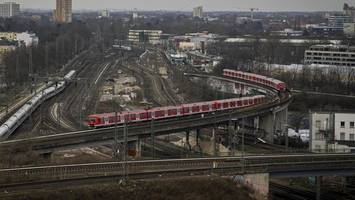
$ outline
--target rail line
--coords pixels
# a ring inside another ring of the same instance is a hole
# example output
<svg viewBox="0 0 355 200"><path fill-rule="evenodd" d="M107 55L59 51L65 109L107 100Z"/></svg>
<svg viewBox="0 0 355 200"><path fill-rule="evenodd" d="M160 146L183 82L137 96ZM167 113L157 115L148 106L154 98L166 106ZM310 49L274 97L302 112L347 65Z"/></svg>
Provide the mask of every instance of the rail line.
<svg viewBox="0 0 355 200"><path fill-rule="evenodd" d="M13 188L38 184L55 182L67 180L73 180L106 177L119 177L130 176L130 178L138 178L166 176L187 175L196 175L213 174L230 175L254 173L271 173L271 175L276 172L312 171L316 172L323 169L332 170L341 170L346 169L351 170L355 169L355 154L291 154L287 155L277 155L267 156L263 155L253 156L221 157L180 159L154 160L139 161L113 162L67 165L61 165L34 167L28 167L8 169L0 169L0 190L9 189Z"/></svg>

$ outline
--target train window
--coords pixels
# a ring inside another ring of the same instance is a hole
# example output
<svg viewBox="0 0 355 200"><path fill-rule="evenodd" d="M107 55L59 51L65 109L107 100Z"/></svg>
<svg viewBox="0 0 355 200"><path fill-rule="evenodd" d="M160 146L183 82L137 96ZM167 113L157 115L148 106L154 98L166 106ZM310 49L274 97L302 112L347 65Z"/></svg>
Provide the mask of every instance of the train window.
<svg viewBox="0 0 355 200"><path fill-rule="evenodd" d="M96 118L89 118L89 122L92 124L96 123Z"/></svg>
<svg viewBox="0 0 355 200"><path fill-rule="evenodd" d="M223 104L223 108L229 108L229 102L224 102Z"/></svg>
<svg viewBox="0 0 355 200"><path fill-rule="evenodd" d="M140 113L139 116L140 119L147 119L148 117L148 113Z"/></svg>
<svg viewBox="0 0 355 200"><path fill-rule="evenodd" d="M160 117L164 117L165 113L164 111L155 111L155 118Z"/></svg>
<svg viewBox="0 0 355 200"><path fill-rule="evenodd" d="M177 109L169 109L168 112L168 116L173 116L177 115Z"/></svg>
<svg viewBox="0 0 355 200"><path fill-rule="evenodd" d="M253 104L254 103L253 99L250 99L249 102L249 104Z"/></svg>
<svg viewBox="0 0 355 200"><path fill-rule="evenodd" d="M209 111L209 105L202 105L202 111Z"/></svg>
<svg viewBox="0 0 355 200"><path fill-rule="evenodd" d="M191 112L190 111L189 107L182 107L181 110L182 115L183 114L187 114Z"/></svg>
<svg viewBox="0 0 355 200"><path fill-rule="evenodd" d="M258 104L258 99L256 99L258 98L254 99L254 104Z"/></svg>
<svg viewBox="0 0 355 200"><path fill-rule="evenodd" d="M124 115L124 119L126 123L127 122L130 121L130 117L129 114L125 114L127 115Z"/></svg>
<svg viewBox="0 0 355 200"><path fill-rule="evenodd" d="M248 105L248 100L244 100L243 103L243 105Z"/></svg>
<svg viewBox="0 0 355 200"><path fill-rule="evenodd" d="M199 112L200 111L200 107L198 106L193 106L192 108L192 112Z"/></svg>
<svg viewBox="0 0 355 200"><path fill-rule="evenodd" d="M237 101L237 105L238 107L242 106L242 101Z"/></svg>
<svg viewBox="0 0 355 200"><path fill-rule="evenodd" d="M130 120L134 120L135 122L136 118L136 114L131 114L130 116Z"/></svg>
<svg viewBox="0 0 355 200"><path fill-rule="evenodd" d="M237 102L234 101L230 102L230 107L234 108L235 106L236 108L236 103Z"/></svg>
<svg viewBox="0 0 355 200"><path fill-rule="evenodd" d="M212 108L216 110L221 108L221 103L215 102L217 103L214 103L212 107L214 107Z"/></svg>

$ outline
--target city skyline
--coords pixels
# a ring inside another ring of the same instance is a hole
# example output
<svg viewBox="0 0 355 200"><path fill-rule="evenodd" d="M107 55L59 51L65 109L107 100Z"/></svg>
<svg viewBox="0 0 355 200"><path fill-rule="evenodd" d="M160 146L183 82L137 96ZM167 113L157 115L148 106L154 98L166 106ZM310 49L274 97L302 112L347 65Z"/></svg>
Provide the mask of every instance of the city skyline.
<svg viewBox="0 0 355 200"><path fill-rule="evenodd" d="M114 10L130 10L134 9L143 10L160 10L183 11L190 11L197 6L203 6L205 11L248 11L249 8L258 8L262 11L337 11L341 11L344 3L348 3L351 5L355 5L355 1L343 0L338 1L330 0L300 0L296 1L292 0L250 0L246 2L242 0L222 0L218 1L214 0L193 0L195 1L187 0L180 1L166 0L150 0L149 4L142 3L142 0L132 0L128 1L122 0L106 0L102 1L94 0L73 0L73 10L95 10L106 9L106 8ZM55 8L55 0L19 0L15 2L21 3L23 8L32 9L51 9Z"/></svg>

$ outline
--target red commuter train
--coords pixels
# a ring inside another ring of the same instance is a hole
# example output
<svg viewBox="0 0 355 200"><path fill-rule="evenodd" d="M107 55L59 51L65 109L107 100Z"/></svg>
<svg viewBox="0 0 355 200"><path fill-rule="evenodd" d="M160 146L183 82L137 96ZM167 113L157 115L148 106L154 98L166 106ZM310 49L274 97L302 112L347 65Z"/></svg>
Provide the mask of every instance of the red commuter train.
<svg viewBox="0 0 355 200"><path fill-rule="evenodd" d="M236 78L253 82L271 87L281 92L287 91L286 90L286 84L283 82L279 80L271 78L266 77L261 75L250 73L239 71L232 70L228 69L224 69L223 71L223 75L227 77Z"/></svg>
<svg viewBox="0 0 355 200"><path fill-rule="evenodd" d="M258 95L258 96L238 98L205 102L196 103L188 104L184 104L179 106L161 107L145 110L125 111L117 114L117 124L129 123L138 122L149 121L153 119L156 120L169 118L186 116L198 114L202 114L215 111L219 111L250 107L266 102L266 97L263 95ZM89 116L88 126L93 128L108 127L116 125L115 119L116 113L105 113L103 114L94 114Z"/></svg>

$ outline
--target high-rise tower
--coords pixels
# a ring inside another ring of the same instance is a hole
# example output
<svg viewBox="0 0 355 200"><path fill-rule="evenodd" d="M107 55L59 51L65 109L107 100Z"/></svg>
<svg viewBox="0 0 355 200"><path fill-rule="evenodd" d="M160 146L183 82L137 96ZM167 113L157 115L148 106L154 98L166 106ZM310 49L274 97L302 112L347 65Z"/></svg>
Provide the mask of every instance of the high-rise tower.
<svg viewBox="0 0 355 200"><path fill-rule="evenodd" d="M56 22L61 23L71 23L72 21L72 0L56 0L56 9L54 12L54 17Z"/></svg>

